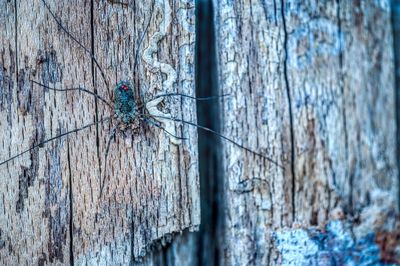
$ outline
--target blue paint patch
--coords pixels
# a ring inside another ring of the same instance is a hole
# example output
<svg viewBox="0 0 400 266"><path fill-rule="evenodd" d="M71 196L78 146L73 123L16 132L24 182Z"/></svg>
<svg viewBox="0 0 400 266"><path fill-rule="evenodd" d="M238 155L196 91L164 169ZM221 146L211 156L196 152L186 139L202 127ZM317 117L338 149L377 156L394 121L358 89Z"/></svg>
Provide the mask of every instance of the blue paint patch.
<svg viewBox="0 0 400 266"><path fill-rule="evenodd" d="M375 234L371 233L359 239L355 239L352 233L350 224L339 220L328 222L324 230L315 228L303 229L293 229L274 233L275 245L281 256L280 264L285 265L383 265L396 265L381 262L380 251L379 247L375 241Z"/></svg>

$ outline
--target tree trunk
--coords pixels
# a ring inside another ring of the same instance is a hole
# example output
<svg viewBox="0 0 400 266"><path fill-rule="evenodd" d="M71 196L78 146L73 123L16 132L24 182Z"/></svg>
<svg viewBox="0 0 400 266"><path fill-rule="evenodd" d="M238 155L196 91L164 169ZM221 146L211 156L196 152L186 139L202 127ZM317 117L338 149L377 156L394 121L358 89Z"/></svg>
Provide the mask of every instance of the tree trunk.
<svg viewBox="0 0 400 266"><path fill-rule="evenodd" d="M224 225L222 229L224 247L221 251L221 263L232 265L264 265L269 264L310 265L378 262L400 262L400 256L393 251L399 243L399 231L395 231L398 220L399 188L398 158L396 154L396 113L395 100L393 39L390 25L391 11L389 1L214 1L220 93L235 96L223 101L221 108L221 127L224 134L259 152L263 152L283 165L283 169L228 143L223 144L223 188L224 204L221 218ZM370 254L365 253L370 247Z"/></svg>
<svg viewBox="0 0 400 266"><path fill-rule="evenodd" d="M178 141L159 128L145 123L135 130L117 131L116 138L112 138L107 160L105 160L106 146L115 123L105 122L47 143L0 167L0 210L0 264L106 264L126 264L141 259L151 248L170 241L176 233L197 228L200 222L198 166L197 159L197 133L195 128L162 120L164 127L188 140ZM56 135L94 122L113 114L113 110L97 98L79 91L56 92L34 84L31 80L59 89L82 87L96 93L111 103L114 86L121 80L131 80L137 97L146 102L158 94L175 92L194 95L194 1L156 1L152 3L108 1L70 1L64 3L48 1L49 11L43 1L17 1L0 2L1 38L0 112L3 118L0 125L2 151L0 162ZM195 101L168 96L158 107L161 113L196 122ZM100 196L100 182L105 179L104 193ZM71 35L63 31L57 19ZM102 68L106 85L97 64Z"/></svg>

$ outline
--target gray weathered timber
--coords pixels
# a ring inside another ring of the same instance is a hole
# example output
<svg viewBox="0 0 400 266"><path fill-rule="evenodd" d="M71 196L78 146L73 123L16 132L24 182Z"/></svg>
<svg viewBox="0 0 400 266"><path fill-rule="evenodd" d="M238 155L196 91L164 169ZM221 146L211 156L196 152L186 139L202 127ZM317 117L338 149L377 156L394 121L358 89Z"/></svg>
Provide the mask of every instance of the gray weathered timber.
<svg viewBox="0 0 400 266"><path fill-rule="evenodd" d="M186 229L195 230L200 222L198 169L197 162L197 129L177 124L164 125L189 139L183 142L176 141L159 129L148 125L143 126L137 131L117 135L111 146L107 162L104 161L106 145L112 125L107 122L54 141L28 153L0 168L0 264L102 264L108 262L127 264L144 255L153 246L172 240L175 234ZM109 84L105 85L99 71L89 55L61 30L41 1L31 1L1 1L0 15L1 53L0 63L1 161L37 143L62 132L76 128L112 114L105 104L82 92L53 92L31 84L30 79L61 89L80 86L95 92L110 101L113 87L120 80L130 80L144 101L160 93L177 92L194 95L194 1L154 1L150 2L88 1L48 2L50 8L70 32L86 47L93 50ZM196 121L195 102L186 99L168 98L159 107L162 112L181 119ZM134 71L135 52L148 24L139 52L138 65ZM102 198L99 199L100 181L105 175L107 180Z"/></svg>
<svg viewBox="0 0 400 266"><path fill-rule="evenodd" d="M224 244L221 250L221 264L240 265L264 265L268 264L309 265L377 262L382 259L386 262L399 261L399 254L393 253L399 233L394 231L398 222L398 207L399 173L396 149L396 120L393 42L391 23L390 1L214 1L219 85L221 93L230 93L235 96L221 102L221 128L224 134L274 158L286 167L282 170L229 144L223 143L224 171L222 216ZM324 243L323 238L333 238L336 242Z"/></svg>
<svg viewBox="0 0 400 266"><path fill-rule="evenodd" d="M292 225L294 211L292 189L293 181L291 163L291 125L289 117L289 104L285 87L284 69L285 55L283 43L285 33L283 27L278 4L271 1L259 2L237 1L233 4L229 1L214 1L215 14L217 53L219 69L219 87L222 93L229 93L234 95L221 103L221 129L224 134L259 152L263 152L285 166L284 170L240 149L228 144L223 144L224 171L223 182L224 210L221 210L224 226L222 230L224 247L221 251L222 264L242 265L251 264L266 264L271 261L274 254L271 235L274 229Z"/></svg>

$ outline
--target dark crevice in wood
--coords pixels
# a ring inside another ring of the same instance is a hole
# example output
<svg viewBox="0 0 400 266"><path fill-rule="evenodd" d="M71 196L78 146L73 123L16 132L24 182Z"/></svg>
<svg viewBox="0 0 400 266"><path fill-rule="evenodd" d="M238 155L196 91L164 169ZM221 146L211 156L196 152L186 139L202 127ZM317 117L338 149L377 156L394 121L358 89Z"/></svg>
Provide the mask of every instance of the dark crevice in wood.
<svg viewBox="0 0 400 266"><path fill-rule="evenodd" d="M178 148L177 157L177 162L179 162L180 163L177 168L178 172L178 175L180 178L178 178L178 186L179 188L177 193L178 193L177 199L178 201L178 205L180 210L179 217L177 222L179 223L179 227L181 227L184 222L184 214L182 210L184 210L184 206L182 202L183 198L183 197L182 193L184 189L182 185L182 173L181 169L183 161L181 155L182 157L182 150L181 150L178 145L177 150ZM181 108L181 112L182 114L182 110ZM190 215L190 210L189 213Z"/></svg>
<svg viewBox="0 0 400 266"><path fill-rule="evenodd" d="M70 148L69 143L69 139L67 136L67 157L68 165L69 185L69 213L70 211L69 218L69 236L70 240L69 245L69 251L70 265L74 265L74 256L73 247L74 249L73 242L73 194L72 173L71 169Z"/></svg>
<svg viewBox="0 0 400 266"><path fill-rule="evenodd" d="M18 77L19 66L18 65L18 21L17 4L17 0L14 1L15 15L14 19L15 33L15 67L16 65L15 72L17 82L19 80ZM17 87L17 92L18 90L18 85Z"/></svg>
<svg viewBox="0 0 400 266"><path fill-rule="evenodd" d="M288 63L288 34L286 25L285 10L284 2L285 1L281 0L281 13L283 26L284 36L284 53L285 51L283 68L284 74L284 80L285 84L288 103L289 112L290 134L290 142L291 148L290 157L291 155L290 164L290 169L292 177L292 186L291 190L292 202L292 215L293 223L295 220L296 207L295 204L296 180L295 175L295 153L294 140L293 117L291 95L288 77L288 73L287 69Z"/></svg>
<svg viewBox="0 0 400 266"><path fill-rule="evenodd" d="M219 164L221 156L220 139L215 135L198 129L199 142L198 140L199 154L200 188L201 206L201 223L197 241L198 255L198 265L218 265L220 261L220 252L219 248L222 237L219 226L220 222L224 220L222 216L223 204L222 186L223 182L221 172L222 168ZM202 0L197 0L196 6L196 97L224 94L218 90L217 81L216 55L214 29L214 13L212 1ZM221 123L220 118L218 101L197 103L197 116L199 125L204 126L219 132Z"/></svg>
<svg viewBox="0 0 400 266"><path fill-rule="evenodd" d="M168 251L170 248L170 246L163 246L162 249L161 264L166 266L169 265L177 265L173 263L169 264L168 261Z"/></svg>
<svg viewBox="0 0 400 266"><path fill-rule="evenodd" d="M90 16L91 22L90 20L91 40L91 73L92 77L93 93L98 94L96 83L95 64L95 49L94 28L94 1L92 0L90 2ZM99 99L95 98L95 111L96 133L96 141L97 159L99 167L99 176L102 177L102 170L101 157L100 150L99 129L99 124L97 123L99 119L98 110L98 100ZM100 187L101 186L101 182L99 182Z"/></svg>
<svg viewBox="0 0 400 266"><path fill-rule="evenodd" d="M33 186L35 180L38 175L39 165L37 164L38 154L37 148L43 147L42 143L44 136L43 124L39 122L43 119L43 114L40 109L37 109L33 103L37 101L37 97L32 96L31 87L26 85L29 73L29 69L23 67L19 72L17 83L17 87L18 103L19 109L24 115L28 114L33 114L33 122L35 125L36 130L32 132L29 143L32 148L26 150L14 156L13 156L2 162L0 164L4 164L17 158L26 153L30 156L31 163L28 167L22 166L21 168L22 172L18 177L18 199L16 203L16 212L21 213L25 208L25 204L29 194L29 187Z"/></svg>
<svg viewBox="0 0 400 266"><path fill-rule="evenodd" d="M395 87L394 85L395 93L395 97L396 97L395 101L396 113L395 111L396 119L396 143L397 169L400 169L400 0L393 0L392 3L392 26L393 34L394 60L395 68L394 66L395 74ZM400 171L398 171L398 184L400 184ZM400 188L398 190L398 198L400 199ZM400 209L400 200L397 202L399 203L398 209Z"/></svg>
<svg viewBox="0 0 400 266"><path fill-rule="evenodd" d="M130 221L130 266L131 266L135 265L134 248L134 244L135 242L134 235L135 237L134 232L135 228L134 223L134 210L132 206ZM133 207L133 202L132 205Z"/></svg>
<svg viewBox="0 0 400 266"><path fill-rule="evenodd" d="M62 170L61 155L60 151L64 141L60 137L53 143L51 151L49 151L47 158L47 165L50 165L46 170L46 194L45 203L46 217L48 221L48 237L49 241L47 244L47 250L49 257L49 262L53 263L60 262L64 264L66 243L68 236L69 225L68 212L69 212L68 205L68 196L62 192L64 185L62 181ZM63 131L64 131L59 124L56 130L58 135Z"/></svg>
<svg viewBox="0 0 400 266"><path fill-rule="evenodd" d="M274 7L274 11L275 25L276 27L278 25L277 12L277 7L276 0L274 0L273 3Z"/></svg>
<svg viewBox="0 0 400 266"><path fill-rule="evenodd" d="M343 55L342 38L343 35L342 28L341 9L340 0L337 0L336 5L337 3L336 10L336 14L338 25L338 30L337 37L339 40L339 51L338 55L339 65L339 86L343 101L343 105L341 106L342 110L342 118L344 134L345 148L345 156L346 162L348 162L349 154L348 135L347 126L346 107L344 85L343 59ZM345 170L345 176L349 178L349 182L350 190L353 182L354 181L350 179L354 176L349 174L348 165ZM350 196L353 193L350 193L349 198L349 207L352 206L351 200ZM337 185L335 176L333 176L333 181L335 186Z"/></svg>

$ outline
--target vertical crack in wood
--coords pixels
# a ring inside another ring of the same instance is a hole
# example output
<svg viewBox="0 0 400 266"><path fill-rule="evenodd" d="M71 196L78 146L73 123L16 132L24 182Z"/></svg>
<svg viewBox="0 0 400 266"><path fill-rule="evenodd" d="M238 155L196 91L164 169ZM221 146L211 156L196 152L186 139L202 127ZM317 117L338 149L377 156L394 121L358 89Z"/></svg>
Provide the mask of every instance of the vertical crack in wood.
<svg viewBox="0 0 400 266"><path fill-rule="evenodd" d="M285 1L281 0L281 13L283 25L284 35L284 53L285 51L284 60L284 65L283 63L284 71L284 78L285 84L288 103L289 113L290 135L291 154L290 167L292 178L292 192L291 190L292 196L292 215L293 223L295 220L296 207L295 204L296 180L295 173L295 153L294 140L293 117L291 97L287 70L288 58L288 32L287 32L285 16L284 2Z"/></svg>
<svg viewBox="0 0 400 266"><path fill-rule="evenodd" d="M394 57L395 83L394 87L395 91L395 104L396 110L395 114L396 118L396 148L397 164L397 168L400 169L400 0L393 0L391 9L392 15L393 45L394 53ZM400 171L398 171L398 180L400 185ZM398 189L398 197L400 200L400 189ZM398 201L398 209L400 209L400 201Z"/></svg>
<svg viewBox="0 0 400 266"><path fill-rule="evenodd" d="M70 211L69 218L69 236L70 240L69 245L69 255L70 265L74 265L73 238L73 193L72 174L71 167L70 150L69 141L69 137L67 137L67 160L68 168L69 188L69 196L68 194L69 200L69 213Z"/></svg>
<svg viewBox="0 0 400 266"><path fill-rule="evenodd" d="M222 152L219 139L214 135L198 129L199 164L201 202L201 221L200 230L198 234L198 265L218 265L220 260L220 252L218 246L221 240L221 235L219 224L224 220L222 211L223 206L222 197L222 178L221 169L218 165L219 158L222 158ZM217 74L216 64L217 58L215 46L214 9L211 1L197 1L196 6L196 97L203 97L211 95L218 95ZM219 132L220 118L220 109L218 101L211 103L205 103L197 102L197 116L199 125L207 127Z"/></svg>
<svg viewBox="0 0 400 266"><path fill-rule="evenodd" d="M18 64L18 21L17 16L18 18L17 4L17 0L14 1L15 13L14 21L15 27L15 62L16 67L15 70L16 79L18 82L18 73L19 69ZM17 87L17 92L18 90L18 85Z"/></svg>
<svg viewBox="0 0 400 266"><path fill-rule="evenodd" d="M95 50L94 29L94 1L92 0L90 2L90 16L91 22L90 20L91 40L91 71L92 79L93 91L96 95L98 93L96 85L95 63L95 59L94 55L95 53L94 48ZM99 167L99 190L101 185L101 184L100 180L102 176L102 168L100 150L99 130L99 126L98 119L99 121L98 108L98 101L97 97L94 97L95 109L96 134L96 145L97 159ZM92 201L93 199L93 192L92 194ZM107 91L110 88L106 88Z"/></svg>
<svg viewBox="0 0 400 266"><path fill-rule="evenodd" d="M135 265L134 248L135 239L134 238L134 218L133 219L134 214L133 203L132 204L131 210L130 225L130 266L131 266Z"/></svg>
<svg viewBox="0 0 400 266"><path fill-rule="evenodd" d="M338 25L337 36L339 43L339 50L338 54L339 66L339 87L343 102L341 108L344 134L343 134L345 149L345 155L346 163L348 162L349 154L348 135L347 126L346 107L344 85L343 59L343 44L342 40L343 36L342 28L341 9L340 0L336 0L336 17ZM349 184L350 193L348 197L348 207L352 210L352 191L353 181L354 175L349 175L348 165L346 165L345 174L346 177L349 176ZM332 176L335 188L337 185L335 175Z"/></svg>

